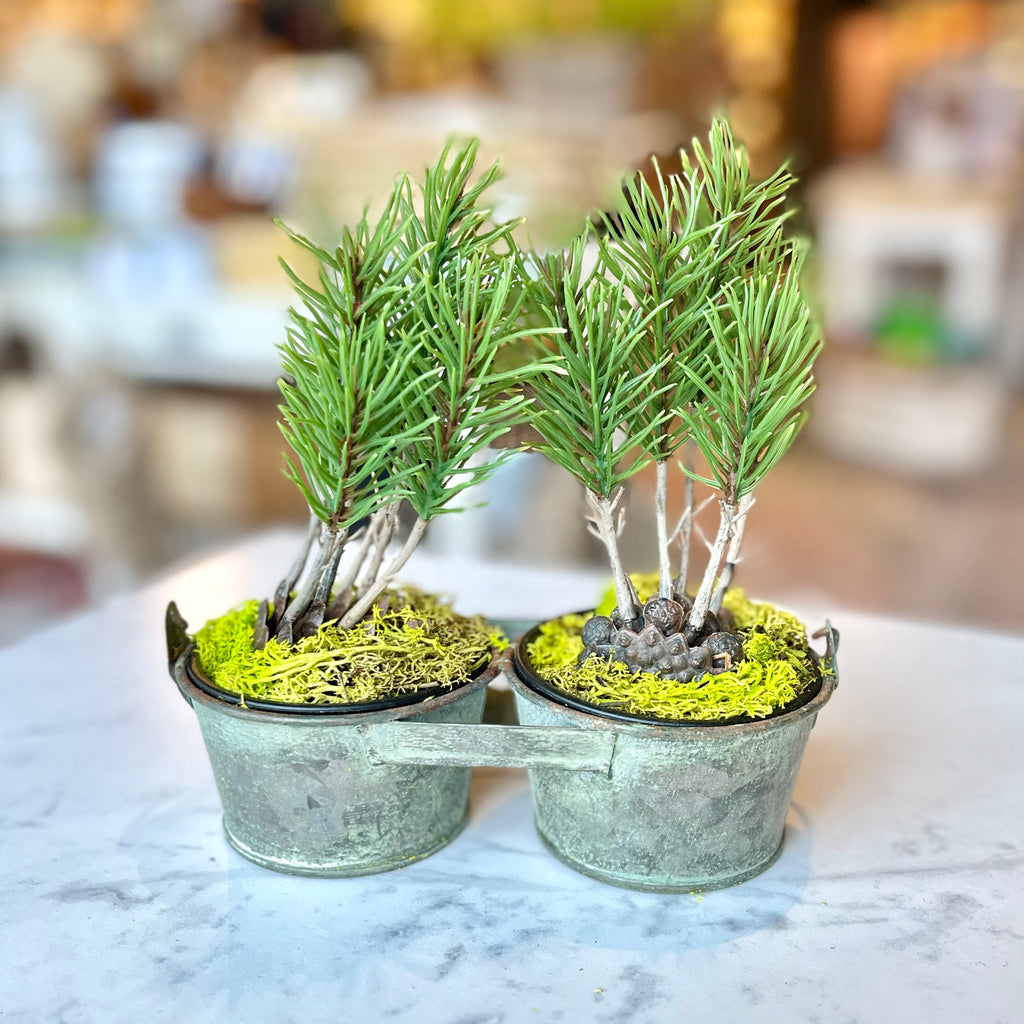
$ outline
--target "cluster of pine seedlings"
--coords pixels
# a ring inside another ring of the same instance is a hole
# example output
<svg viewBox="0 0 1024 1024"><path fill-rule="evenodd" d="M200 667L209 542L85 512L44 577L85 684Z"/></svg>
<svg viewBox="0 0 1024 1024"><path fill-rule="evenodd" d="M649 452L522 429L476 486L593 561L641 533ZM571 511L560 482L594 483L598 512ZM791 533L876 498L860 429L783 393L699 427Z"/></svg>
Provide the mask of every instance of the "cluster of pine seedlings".
<svg viewBox="0 0 1024 1024"><path fill-rule="evenodd" d="M495 223L483 198L500 174L496 165L476 175L477 141L446 147L420 183L400 175L377 217L365 214L331 251L286 228L290 237L319 261L319 279L310 283L285 266L298 297L282 349L282 430L290 449L288 472L309 503L310 523L302 550L270 599L259 602L253 629L253 651L314 637L329 622L344 632L371 619L435 516L452 510L454 499L515 454L510 448L488 461L480 456L513 426L531 425L542 440L534 446L581 481L586 495L589 527L608 550L620 623L639 626L642 608L618 552L626 480L655 463L659 598L685 601L690 631L698 635L730 584L755 488L785 452L802 424L820 340L799 285L805 250L784 235L786 194L793 180L784 169L756 182L726 122L714 122L706 148L696 141L679 174L663 175L658 163L624 183L622 210L591 222L565 250L540 255L520 250L513 235L519 222ZM686 595L694 517L693 480L707 483L718 497L720 524L693 601ZM667 521L667 474L677 466L685 475L686 508L678 525ZM415 512L415 521L398 550L392 549L403 501Z"/></svg>
<svg viewBox="0 0 1024 1024"><path fill-rule="evenodd" d="M454 151L449 144L420 184L399 176L378 219L365 214L353 230L344 230L338 247L331 252L286 228L291 238L317 258L320 280L310 285L285 265L299 298L282 349L282 430L292 452L288 472L310 505L310 525L302 550L270 601L259 604L253 647L262 650L271 636L286 645L315 634L327 620L346 631L363 620L395 580L434 517L449 510L457 495L495 471L512 451L487 461L478 458L524 411L523 381L543 365L510 368L496 359L505 347L528 332L521 322L525 293L520 254L511 235L518 223L494 224L481 198L499 175L496 164L474 179L477 141ZM403 500L414 509L416 520L398 551L388 558ZM355 549L339 577L343 553L352 545Z"/></svg>
<svg viewBox="0 0 1024 1024"><path fill-rule="evenodd" d="M641 625L641 605L618 552L618 538L623 525L623 484L653 461L656 473L658 597L680 602L688 611L687 633L700 637L709 614L720 609L737 561L754 491L792 443L806 416L802 408L814 389L812 366L821 346L820 334L800 288L806 248L785 235L786 196L795 179L783 168L761 182L751 179L746 156L723 119L714 121L706 148L695 140L692 157L682 153L682 174L666 175L654 160L649 176L637 175L624 184L622 209L589 225L566 250L535 259L528 304L538 324L555 326L544 343L562 370L532 378L532 421L544 440L539 449L584 485L588 509L588 527L606 548L614 580L617 621L634 629ZM691 602L686 590L695 513L693 480L709 485L718 499L719 524L698 589ZM667 521L667 475L674 464L685 474L685 510L678 525ZM706 472L694 470L694 449L701 454ZM678 537L680 551L673 566L672 545Z"/></svg>

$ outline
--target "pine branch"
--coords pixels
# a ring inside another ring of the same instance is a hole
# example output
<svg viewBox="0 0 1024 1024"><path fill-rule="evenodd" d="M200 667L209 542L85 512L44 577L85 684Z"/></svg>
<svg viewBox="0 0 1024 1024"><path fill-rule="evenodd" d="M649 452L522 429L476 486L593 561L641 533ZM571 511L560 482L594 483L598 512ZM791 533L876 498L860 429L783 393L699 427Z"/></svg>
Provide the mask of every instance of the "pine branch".
<svg viewBox="0 0 1024 1024"><path fill-rule="evenodd" d="M652 321L663 307L657 306L647 312L631 307L623 286L597 274L583 276L583 258L588 236L585 232L565 253L551 254L538 262L536 279L531 283L531 308L559 333L549 332L547 342L558 361L532 381L532 393L537 405L532 421L543 440L538 449L575 477L585 487L593 530L605 546L611 563L620 617L634 623L640 613L633 589L619 557L616 539L622 524L622 513L617 511L622 497L622 484L651 460L650 445L663 420L648 415L650 395L657 399L672 386L658 381L663 365L658 362L637 371L643 360L639 353Z"/></svg>
<svg viewBox="0 0 1024 1024"><path fill-rule="evenodd" d="M603 218L606 232L599 240L599 258L603 275L624 286L632 304L649 319L643 345L637 348L637 369L641 372L657 364L657 386L637 412L654 426L649 442L652 459L665 463L687 438L687 428L674 413L674 407L692 402L699 392L682 367L700 357L709 336L705 307L711 297L723 259L717 243L725 228L716 221L703 226L699 223L704 197L699 175L693 171L685 178L678 175L664 176L657 161L652 161L653 186L639 174L623 183L623 205L617 219Z"/></svg>
<svg viewBox="0 0 1024 1024"><path fill-rule="evenodd" d="M656 366L655 385L638 403L636 415L648 428L646 452L655 463L657 481L655 510L660 597L670 598L673 588L666 505L668 461L688 437L688 427L675 410L696 400L700 391L685 371L687 365L701 356L709 338L705 307L712 293L722 258L715 242L723 229L716 221L700 227L699 218L705 198L699 176L692 171L686 178L675 175L666 177L655 159L652 163L653 186L639 173L623 185L623 205L617 220L603 219L607 232L600 242L599 253L604 275L625 285L635 307L649 317L643 343L636 350L636 370L641 373Z"/></svg>
<svg viewBox="0 0 1024 1024"><path fill-rule="evenodd" d="M820 336L799 288L802 257L799 251L770 250L759 258L754 275L738 285L729 284L724 290L724 310L712 309L708 315L714 341L699 371L704 389L703 401L681 414L693 430L693 439L708 464L711 478L705 481L719 491L722 513L719 533L690 617L691 627L699 630L712 603L715 587L725 565L725 547L732 539L736 519L749 503L754 490L788 449L807 416L802 407L814 390L812 367L821 346ZM790 258L787 267L779 257L782 252ZM720 587L731 581L731 570Z"/></svg>
<svg viewBox="0 0 1024 1024"><path fill-rule="evenodd" d="M513 454L509 451L482 464L475 458L509 430L513 422L522 416L528 401L522 390L522 382L543 371L543 364L503 369L497 358L507 345L534 332L520 327L519 319L525 292L512 255L494 259L491 253L473 253L461 264L458 282L423 280L420 332L423 338L417 364L423 371L423 384L411 399L419 415L436 414L431 430L417 437L407 450L414 468L410 475L408 500L424 521L449 510L452 501L465 490L487 478Z"/></svg>
<svg viewBox="0 0 1024 1024"><path fill-rule="evenodd" d="M787 267L772 266L765 260L755 275L740 284L725 287L725 309L708 311L714 343L699 368L686 370L702 385L704 398L694 408L680 412L693 432L693 440L704 456L712 477L704 481L720 490L732 505L756 487L787 450L805 420L803 406L814 390L812 367L821 347L820 335L800 290L801 250L795 250Z"/></svg>
<svg viewBox="0 0 1024 1024"><path fill-rule="evenodd" d="M712 122L706 147L697 139L693 139L693 159L682 153L684 176L698 178L703 186L696 218L697 225L718 225L724 228L724 233L716 237L714 243L720 250L720 262L715 273L715 290L723 284L743 275L760 253L782 241L785 223L793 213L783 208L789 191L796 180L784 166L762 181L752 180L746 151L735 139L728 121L719 117Z"/></svg>
<svg viewBox="0 0 1024 1024"><path fill-rule="evenodd" d="M475 456L505 432L527 402L518 384L541 367L514 372L497 368L497 355L507 343L524 335L517 323L522 304L521 261L511 235L516 224L493 224L480 201L499 173L495 165L474 180L477 141L459 147L449 144L418 187L405 175L398 179L380 217L371 224L366 213L331 252L290 230L290 238L318 258L318 282L311 285L285 266L299 299L282 350L281 429L291 449L287 471L324 527L324 538L307 580L280 617L278 636L286 641L318 627L328 606L349 625L365 613L399 566L393 562L379 573L401 499L409 499L420 520L403 549L407 558L430 518L447 509L453 497L495 470L503 458L484 466L470 465ZM363 548L353 563L356 574L363 568L357 601L348 608L355 576L349 572L333 602L330 596L346 538L364 529Z"/></svg>
<svg viewBox="0 0 1024 1024"><path fill-rule="evenodd" d="M650 440L661 423L645 416L649 395L660 392L656 381L662 365L658 364L638 372L639 351L654 311L647 314L630 307L623 285L594 274L584 279L581 269L586 238L585 234L564 254L552 254L541 262L537 279L531 283L532 306L560 331L549 335L547 341L558 362L533 379L531 389L538 408L532 422L544 440L538 449L577 478L588 491L609 499L616 488L650 461Z"/></svg>

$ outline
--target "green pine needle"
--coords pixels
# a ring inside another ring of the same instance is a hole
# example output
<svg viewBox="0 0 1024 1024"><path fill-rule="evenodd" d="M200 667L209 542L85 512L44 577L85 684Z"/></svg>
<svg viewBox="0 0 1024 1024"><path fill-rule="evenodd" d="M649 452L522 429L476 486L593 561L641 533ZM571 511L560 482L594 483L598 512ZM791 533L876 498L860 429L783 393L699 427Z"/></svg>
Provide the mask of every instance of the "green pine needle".
<svg viewBox="0 0 1024 1024"><path fill-rule="evenodd" d="M683 174L666 175L654 160L649 176L636 175L624 183L621 207L615 216L602 216L600 230L586 229L565 253L548 255L533 262L528 303L540 324L554 324L563 331L547 344L560 360L561 373L541 375L532 385L538 406L533 422L545 440L541 450L595 493L604 496L651 460L666 461L689 439L697 445L709 467L708 482L732 505L755 488L788 449L804 420L803 406L813 391L811 368L820 348L820 336L800 289L804 248L784 238L785 200L794 179L783 167L764 181L752 181L746 156L724 119L714 121L706 146L694 140L694 157L682 154ZM588 275L582 270L588 242L597 246L597 265Z"/></svg>
<svg viewBox="0 0 1024 1024"><path fill-rule="evenodd" d="M317 257L320 267L317 285L306 283L285 265L299 300L291 312L291 324L282 347L281 429L291 449L287 471L317 516L338 534L398 499L408 499L422 520L438 515L461 491L492 473L502 460L481 463L477 457L520 417L526 402L521 383L541 367L523 369L500 364L499 353L524 335L519 319L524 296L520 256L511 235L516 223L492 224L482 196L499 176L495 165L474 179L477 141L458 146L450 142L418 186L404 174L397 180L378 220L371 222L366 213L332 252L285 228L294 242Z"/></svg>

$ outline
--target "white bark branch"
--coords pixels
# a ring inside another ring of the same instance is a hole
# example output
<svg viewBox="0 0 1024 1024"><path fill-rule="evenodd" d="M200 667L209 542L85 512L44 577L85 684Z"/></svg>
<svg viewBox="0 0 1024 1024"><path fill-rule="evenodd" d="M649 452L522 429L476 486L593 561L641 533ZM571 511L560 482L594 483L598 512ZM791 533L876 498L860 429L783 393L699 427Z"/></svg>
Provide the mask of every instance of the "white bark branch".
<svg viewBox="0 0 1024 1024"><path fill-rule="evenodd" d="M360 585L364 587L374 583L379 573L387 548L391 541L398 525L399 509L399 502L392 502L384 511L384 515L378 532L375 538L375 548L373 557L360 578Z"/></svg>
<svg viewBox="0 0 1024 1024"><path fill-rule="evenodd" d="M706 569L692 608L689 620L690 628L696 631L702 629L708 612L710 608L716 582L720 574L727 547L730 540L737 510L735 505L719 499L720 518L718 531L710 553Z"/></svg>
<svg viewBox="0 0 1024 1024"><path fill-rule="evenodd" d="M398 573L404 566L420 542L427 525L427 520L418 518L404 544L374 582L367 588L339 622L339 629L349 629L358 624Z"/></svg>
<svg viewBox="0 0 1024 1024"><path fill-rule="evenodd" d="M356 555L347 567L343 576L339 579L338 584L339 592L350 588L354 583L367 557L379 534L386 509L381 509L372 515L367 525Z"/></svg>
<svg viewBox="0 0 1024 1024"><path fill-rule="evenodd" d="M724 566L719 578L711 603L711 611L717 614L721 609L725 594L733 579L735 568L739 561L745 527L748 514L755 501L752 493L747 493L740 501Z"/></svg>
<svg viewBox="0 0 1024 1024"><path fill-rule="evenodd" d="M310 552L320 530L321 526L321 520L311 512L306 533L301 550L285 576L279 583L274 596L273 615L276 624L283 619L290 594L297 584L308 561Z"/></svg>
<svg viewBox="0 0 1024 1024"><path fill-rule="evenodd" d="M333 579L333 575L347 536L347 530L339 533L329 533L326 541L321 539L319 553L312 566L306 582L297 595L287 607L277 626L276 637L283 642L289 643L293 642L293 628L295 623L305 612L313 601L316 594L322 590L325 578L329 575L328 592Z"/></svg>
<svg viewBox="0 0 1024 1024"><path fill-rule="evenodd" d="M667 526L667 461L656 461L656 519L659 569L659 598L671 598L673 590Z"/></svg>
<svg viewBox="0 0 1024 1024"><path fill-rule="evenodd" d="M677 575L673 585L673 597L677 600L681 600L686 596L688 579L690 553L695 515L694 500L694 481L688 472L685 476L684 491L685 500L683 516L679 525L680 541L679 566ZM688 462L686 468L690 468Z"/></svg>
<svg viewBox="0 0 1024 1024"><path fill-rule="evenodd" d="M379 510L372 515L364 530L357 553L348 566L343 577L337 581L337 588L334 599L327 610L327 618L338 619L346 612L353 599L355 581L371 549L381 534L388 507Z"/></svg>
<svg viewBox="0 0 1024 1024"><path fill-rule="evenodd" d="M315 589L307 608L301 613L296 622L296 626L300 636L309 636L316 632L324 622L331 592L343 552L347 531L343 531L332 539L327 558L323 563L317 576Z"/></svg>
<svg viewBox="0 0 1024 1024"><path fill-rule="evenodd" d="M623 567L617 542L618 530L615 523L617 506L621 500L623 492L620 487L612 498L604 498L588 489L586 495L591 521L607 551L612 572L617 606L620 617L626 622L637 620L639 613L639 604L635 590Z"/></svg>

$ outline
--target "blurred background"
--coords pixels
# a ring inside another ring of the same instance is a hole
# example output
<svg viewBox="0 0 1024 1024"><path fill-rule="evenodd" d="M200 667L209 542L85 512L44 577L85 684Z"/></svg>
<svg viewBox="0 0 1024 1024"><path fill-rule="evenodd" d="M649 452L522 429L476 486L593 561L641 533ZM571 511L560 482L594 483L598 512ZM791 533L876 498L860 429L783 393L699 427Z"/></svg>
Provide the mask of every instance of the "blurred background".
<svg viewBox="0 0 1024 1024"><path fill-rule="evenodd" d="M528 216L535 245L561 245L592 209L613 203L617 179L658 153L666 163L724 109L761 172L788 156L801 179L799 226L817 239L813 281L828 339L810 428L758 493L737 581L756 595L812 594L849 607L1018 630L1024 622L1024 2L986 0L295 0L3 0L0 4L0 643L8 643L59 616L248 533L305 519L300 496L284 478L276 422L276 350L291 299L276 257L286 249L274 215L326 243L403 169L420 172L450 133L479 134L485 159L501 157L507 174L496 193L498 216ZM599 566L604 555L582 529L580 494L560 472L531 455L508 466L477 497L489 506L433 528L433 550L548 565ZM652 568L651 479L634 481L624 550L633 569Z"/></svg>

